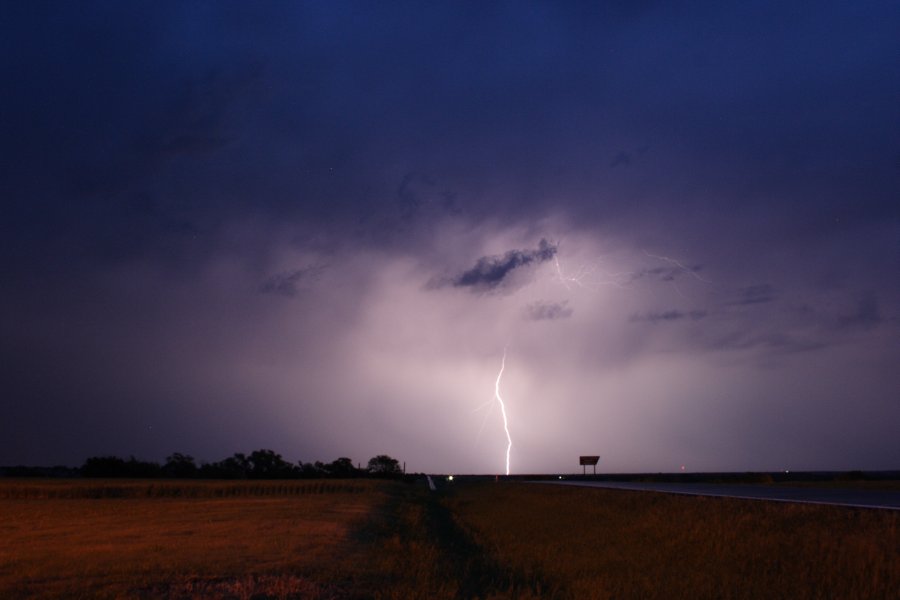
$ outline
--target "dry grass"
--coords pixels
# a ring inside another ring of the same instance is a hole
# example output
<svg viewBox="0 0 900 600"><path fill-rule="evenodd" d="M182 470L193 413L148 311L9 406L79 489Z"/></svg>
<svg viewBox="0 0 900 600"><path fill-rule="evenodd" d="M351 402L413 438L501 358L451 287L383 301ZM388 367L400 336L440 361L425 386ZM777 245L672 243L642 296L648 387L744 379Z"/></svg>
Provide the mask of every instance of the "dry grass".
<svg viewBox="0 0 900 600"><path fill-rule="evenodd" d="M900 514L895 512L514 483L464 483L435 494L422 485L368 481L320 482L0 482L0 598L254 598L365 599L634 598L893 598L900 589Z"/></svg>
<svg viewBox="0 0 900 600"><path fill-rule="evenodd" d="M358 480L245 480L234 481L174 480L102 480L42 479L32 480L0 480L0 499L91 499L114 498L212 498L292 496L313 494L364 493L372 489L371 483Z"/></svg>
<svg viewBox="0 0 900 600"><path fill-rule="evenodd" d="M545 581L543 597L588 598L792 598L895 598L900 590L900 516L897 512L710 498L700 498L651 493L520 484L475 484L458 488L446 501L460 523L498 561L527 579Z"/></svg>
<svg viewBox="0 0 900 600"><path fill-rule="evenodd" d="M386 500L388 488L375 482L347 482L340 485L294 482L84 483L4 483L0 488L0 540L0 597L83 597L87 598L160 597L248 597L262 593L272 597L329 597L331 563L348 542L348 535Z"/></svg>
<svg viewBox="0 0 900 600"><path fill-rule="evenodd" d="M877 480L867 481L840 480L836 481L826 481L816 482L796 481L780 482L771 484L780 487L819 488L832 489L849 489L889 491L900 491L900 481L896 480Z"/></svg>

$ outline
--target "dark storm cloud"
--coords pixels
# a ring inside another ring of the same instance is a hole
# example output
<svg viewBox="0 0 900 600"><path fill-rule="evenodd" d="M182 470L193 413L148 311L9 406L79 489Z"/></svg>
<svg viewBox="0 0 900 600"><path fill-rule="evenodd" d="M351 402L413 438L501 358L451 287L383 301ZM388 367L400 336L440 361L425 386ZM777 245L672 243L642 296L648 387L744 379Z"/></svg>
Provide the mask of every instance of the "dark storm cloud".
<svg viewBox="0 0 900 600"><path fill-rule="evenodd" d="M697 321L708 316L707 310L694 310L688 311L670 310L659 312L650 312L632 315L629 319L630 322L643 322L655 324L662 322L672 322L686 320Z"/></svg>
<svg viewBox="0 0 900 600"><path fill-rule="evenodd" d="M442 189L432 177L410 173L404 176L397 191L397 195L401 218L409 220L424 210L431 209L436 210L440 213L459 214L460 210L456 205L456 194L448 190Z"/></svg>
<svg viewBox="0 0 900 600"><path fill-rule="evenodd" d="M628 153L623 151L618 153L610 162L610 168L614 168L621 165L626 166L630 165L632 161L631 155Z"/></svg>
<svg viewBox="0 0 900 600"><path fill-rule="evenodd" d="M623 150L618 152L610 161L609 166L611 169L620 166L627 167L640 158L649 150L649 146L644 145L634 149L633 151L629 151Z"/></svg>
<svg viewBox="0 0 900 600"><path fill-rule="evenodd" d="M534 456L522 468L567 468L576 445L600 439L623 458L614 468L665 470L683 448L645 440L702 438L711 432L738 431L733 452L719 452L711 469L752 468L766 425L767 415L796 410L776 458L850 429L868 434L810 457L809 465L878 464L900 454L894 431L872 435L900 418L882 399L896 396L898 351L883 329L900 321L898 170L900 107L900 14L892 2L738 3L608 2L111 2L0 2L0 272L0 394L10 407L0 425L0 462L82 461L91 452L163 457L179 448L213 460L281 433L281 453L314 460L403 438L422 469L493 470L480 447L455 464L469 431L461 405L494 389L495 365L484 361L510 338L509 384L540 367L552 404L517 395L516 432L530 431ZM725 390L745 400L740 406L698 411L693 399ZM652 430L661 406L671 406L699 428L694 437L669 420ZM423 293L421 282L434 272L450 275L431 285L476 293ZM443 402L422 403L422 388L439 380ZM585 414L578 437L562 422L570 414ZM759 421L759 430L732 426L735 413ZM541 238L567 240L565 246L524 247ZM603 402L573 401L607 387ZM321 424L338 422L345 436L330 435ZM727 372L713 364L721 358L738 366ZM544 263L558 255L561 275ZM564 268L585 278L562 278Z"/></svg>
<svg viewBox="0 0 900 600"><path fill-rule="evenodd" d="M558 245L552 244L545 239L541 239L537 249L531 250L511 250L500 256L488 256L478 259L474 267L462 273L449 282L455 287L470 288L475 291L489 291L498 288L514 270L533 264L537 264L551 260L557 253Z"/></svg>
<svg viewBox="0 0 900 600"><path fill-rule="evenodd" d="M544 302L540 301L528 305L526 308L526 316L529 320L538 321L564 319L569 318L573 315L574 311L569 305L568 301L556 302Z"/></svg>
<svg viewBox="0 0 900 600"><path fill-rule="evenodd" d="M325 268L325 266L312 266L276 274L271 276L260 285L259 292L266 294L274 294L289 297L295 297L303 285L310 285L319 279Z"/></svg>
<svg viewBox="0 0 900 600"><path fill-rule="evenodd" d="M781 332L757 333L750 331L733 331L713 338L708 342L708 349L719 351L746 351L751 350L760 352L765 357L811 352L829 346L825 341L795 334Z"/></svg>
<svg viewBox="0 0 900 600"><path fill-rule="evenodd" d="M878 326L883 320L875 294L870 292L863 295L858 301L855 312L839 315L837 319L837 328L841 330L852 330L856 329L867 330Z"/></svg>
<svg viewBox="0 0 900 600"><path fill-rule="evenodd" d="M260 84L261 68L257 65L215 70L191 75L183 81L181 86L166 99L147 128L136 135L135 144L136 150L145 154L134 156L135 160L139 160L175 157L179 155L201 155L217 151L236 141L235 134L231 129L229 110L247 91Z"/></svg>
<svg viewBox="0 0 900 600"><path fill-rule="evenodd" d="M223 154L244 132L235 126L233 108L259 80L259 70L247 59L228 64L205 64L200 55L177 57L181 41L175 36L168 47L159 41L177 25L171 20L178 12L173 5L160 4L158 12L137 5L119 6L89 2L80 7L35 5L32 11L20 10L0 21L16 30L9 39L16 49L7 53L0 68L15 91L0 101L4 113L11 116L3 135L1 177L10 183L3 193L7 217L0 226L19 247L21 260L44 261L44 253L63 255L63 261L92 263L144 256L167 263L172 268L190 268L210 255L215 238L198 232L212 233L222 218L229 193L217 193L222 177L209 178L211 165L223 165ZM190 245L176 238L178 233L194 238ZM20 39L25 30L32 39Z"/></svg>
<svg viewBox="0 0 900 600"><path fill-rule="evenodd" d="M727 304L736 306L744 306L769 303L776 299L776 290L772 285L765 283L742 288L738 292L738 297Z"/></svg>
<svg viewBox="0 0 900 600"><path fill-rule="evenodd" d="M771 31L760 45L755 32L770 29L765 9L690 11L655 3L627 9L613 6L474 7L451 4L377 6L353 2L340 5L273 4L264 8L225 3L215 8L174 3L120 5L87 2L85 10L8 7L10 93L3 98L10 128L4 137L24 150L3 174L11 187L26 186L21 202L35 205L38 156L44 182L67 181L92 195L89 203L105 216L93 228L119 226L106 208L120 202L108 192L159 194L166 202L190 208L197 222L239 218L250 212L276 218L298 216L345 233L365 216L370 230L385 227L380 217L396 192L402 216L445 204L475 217L496 216L526 220L546 212L548 198L587 225L602 225L615 215L637 215L642 206L665 218L679 212L658 197L663 188L675 204L693 211L715 209L698 189L722 191L717 166L745 165L725 178L729 187L750 177L791 193L797 186L781 181L789 170L808 187L841 171L847 188L857 165L874 165L868 152L860 152L848 168L825 168L865 141L866 150L882 144L874 110L851 110L862 96L879 106L890 94L879 93L873 76L884 64L891 26L854 14L843 20L849 30L835 40L827 16L803 19L793 13L798 39ZM597 155L634 166L646 150L645 138L653 141L653 159L633 201L617 200L623 190L596 177ZM777 145L835 127L834 113L851 120L811 156L800 147ZM809 49L824 31L831 41L816 67L837 59L840 70L809 69L794 47ZM871 177L872 191L855 202L888 211L884 181ZM800 100L834 79L827 106L811 114ZM770 89L773 64L781 82L800 72L807 87ZM675 192L656 185L693 162L703 169L686 169ZM749 205L767 207L785 194L755 194ZM826 212L839 212L850 204L831 193ZM53 202L33 218L43 221L66 206ZM856 209L854 220L871 218L872 211ZM459 31L466 31L466 44L453 45ZM801 206L786 207L791 216L804 214ZM855 43L858 30L867 32L863 46ZM50 94L67 99L47 105Z"/></svg>
<svg viewBox="0 0 900 600"><path fill-rule="evenodd" d="M672 282L681 277L687 275L698 278L698 274L702 269L702 265L694 265L687 267L657 267L641 269L633 273L629 276L630 281L636 281L644 278L666 282Z"/></svg>
<svg viewBox="0 0 900 600"><path fill-rule="evenodd" d="M649 277L663 281L674 281L676 278L682 271L678 269L667 267L654 267L656 268L645 269L637 272L632 275L632 280L640 279L644 277Z"/></svg>

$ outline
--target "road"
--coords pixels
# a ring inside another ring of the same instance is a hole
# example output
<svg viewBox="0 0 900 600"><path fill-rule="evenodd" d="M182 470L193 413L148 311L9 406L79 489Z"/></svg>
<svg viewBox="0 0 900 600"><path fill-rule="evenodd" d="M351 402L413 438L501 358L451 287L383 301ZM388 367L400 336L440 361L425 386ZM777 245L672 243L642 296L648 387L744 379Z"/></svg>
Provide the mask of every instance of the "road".
<svg viewBox="0 0 900 600"><path fill-rule="evenodd" d="M863 508L872 508L892 510L900 510L900 491L855 489L783 487L756 485L716 484L696 483L653 483L631 482L580 481L548 481L543 483L640 491L649 491L691 495L763 500L800 503L833 505Z"/></svg>

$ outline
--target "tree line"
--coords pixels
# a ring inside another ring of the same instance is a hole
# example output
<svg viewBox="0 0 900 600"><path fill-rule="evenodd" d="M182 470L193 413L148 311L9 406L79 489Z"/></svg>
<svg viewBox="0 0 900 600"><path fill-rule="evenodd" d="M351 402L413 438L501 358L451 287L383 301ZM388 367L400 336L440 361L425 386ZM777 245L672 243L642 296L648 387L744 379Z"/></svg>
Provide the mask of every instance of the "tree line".
<svg viewBox="0 0 900 600"><path fill-rule="evenodd" d="M133 457L126 459L115 456L97 456L88 458L80 468L69 470L71 475L93 478L174 478L197 479L303 479L375 477L382 478L398 478L404 474L399 461L387 455L378 455L370 459L365 467L357 467L350 458L341 457L329 463L317 461L310 463L286 461L280 454L268 449L259 449L248 454L238 453L217 462L198 464L192 456L177 452L169 455L164 463L140 460ZM44 469L36 469L42 473L30 473L35 468L21 467L11 467L3 469L5 476L16 476L43 475Z"/></svg>

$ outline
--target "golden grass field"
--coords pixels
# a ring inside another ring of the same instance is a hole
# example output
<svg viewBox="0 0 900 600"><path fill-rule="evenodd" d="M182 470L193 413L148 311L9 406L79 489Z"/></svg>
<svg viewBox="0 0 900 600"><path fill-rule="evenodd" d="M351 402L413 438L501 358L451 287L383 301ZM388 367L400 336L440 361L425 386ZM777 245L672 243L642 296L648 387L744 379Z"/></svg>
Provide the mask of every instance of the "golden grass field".
<svg viewBox="0 0 900 600"><path fill-rule="evenodd" d="M897 512L515 483L457 483L430 494L424 484L370 481L183 482L179 481L0 481L0 598L335 598L574 598L896 598L900 589L900 516Z"/></svg>

